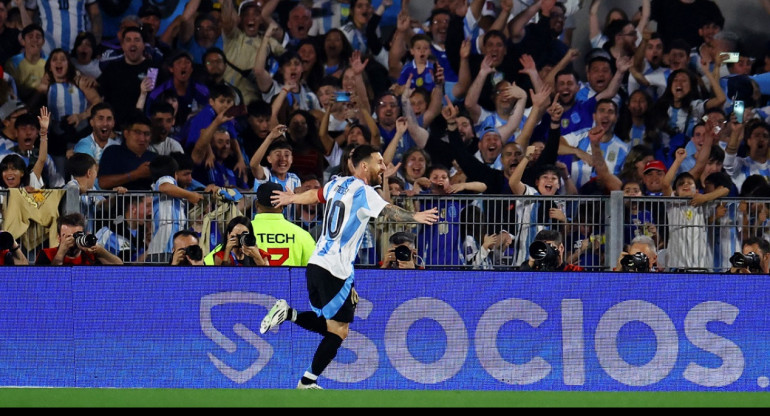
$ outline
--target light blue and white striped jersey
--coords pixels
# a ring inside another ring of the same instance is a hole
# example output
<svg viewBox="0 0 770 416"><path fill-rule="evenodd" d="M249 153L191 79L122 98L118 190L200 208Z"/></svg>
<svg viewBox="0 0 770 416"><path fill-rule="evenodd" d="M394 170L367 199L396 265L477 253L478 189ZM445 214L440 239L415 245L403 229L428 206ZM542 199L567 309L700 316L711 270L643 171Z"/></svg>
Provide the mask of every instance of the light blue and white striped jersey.
<svg viewBox="0 0 770 416"><path fill-rule="evenodd" d="M186 216L187 208L187 204L184 199L173 197L163 194L153 196L153 236L148 248L148 254L152 254L171 253L173 248L173 235L180 230L187 228L187 220ZM152 191L156 192L160 192L160 185L167 183L177 186L176 180L170 176L163 176L156 181L152 186Z"/></svg>
<svg viewBox="0 0 770 416"><path fill-rule="evenodd" d="M260 180L255 178L254 182L253 191L256 192L261 184L268 182L276 183L282 186L285 191L293 191L301 186L301 180L297 175L291 172L287 172L285 181L272 174L271 170L267 167L261 166L265 175L265 180ZM294 221L294 210L287 206L283 210L283 214L288 221Z"/></svg>
<svg viewBox="0 0 770 416"><path fill-rule="evenodd" d="M742 224L743 215L738 209L738 202L733 201L724 203L726 210L726 214L717 221L717 227L710 230L709 235L709 239L714 250L714 268L717 272L730 270L731 265L729 258L736 252L741 251L742 247L741 242L741 232L740 228ZM719 204L715 204L709 215L713 215Z"/></svg>
<svg viewBox="0 0 770 416"><path fill-rule="evenodd" d="M726 173L730 176L738 190L740 190L744 181L749 176L756 174L766 177L770 177L770 164L767 160L765 163L760 163L753 160L748 156L744 158L738 157L734 154L727 154L726 152L723 166Z"/></svg>
<svg viewBox="0 0 770 416"><path fill-rule="evenodd" d="M71 50L78 33L90 30L90 24L86 24L87 17L86 6L96 2L96 0L24 0L26 9L37 9L39 13L45 35L45 42L43 46L43 50L47 55L52 50L59 47L67 50Z"/></svg>
<svg viewBox="0 0 770 416"><path fill-rule="evenodd" d="M357 177L334 177L323 189L319 189L319 200L326 205L322 233L318 240L315 250L308 263L315 264L325 269L336 277L345 280L353 275L353 263L362 244L363 238L369 219L377 217L387 204L373 188Z"/></svg>
<svg viewBox="0 0 770 416"><path fill-rule="evenodd" d="M310 36L324 35L332 29L341 27L347 21L350 14L350 4L342 3L331 0L314 0L311 8L320 10L319 16L313 18L313 23L309 31Z"/></svg>
<svg viewBox="0 0 770 416"><path fill-rule="evenodd" d="M666 89L668 78L672 72L671 69L664 67L659 67L655 69L645 60L645 67L643 73L643 75L650 85L648 86L641 86L633 76L630 76L628 82L628 92L629 96L638 89L640 89L646 92L656 101L662 96Z"/></svg>
<svg viewBox="0 0 770 416"><path fill-rule="evenodd" d="M48 92L48 107L51 113L51 120L61 120L71 115L85 112L89 105L84 93L76 86L70 83L54 83L50 85Z"/></svg>
<svg viewBox="0 0 770 416"><path fill-rule="evenodd" d="M670 106L668 110L669 122L669 127L679 133L683 133L688 137L692 137L693 128L705 113L705 101L698 99L692 101L689 109L684 108L678 109Z"/></svg>
<svg viewBox="0 0 770 416"><path fill-rule="evenodd" d="M544 224L538 222L538 210L539 202L519 200L515 206L516 218L514 241L512 244L515 249L513 266L519 266L525 261L529 259L529 251L528 249L538 232L546 228ZM540 195L536 189L530 186L525 184L525 191L523 196L536 196Z"/></svg>
<svg viewBox="0 0 770 416"><path fill-rule="evenodd" d="M610 172L619 175L626 157L629 151L629 144L623 141L615 135L609 142L601 142L600 147L608 168ZM571 176L577 188L579 188L589 181L595 174L595 169L581 160L573 160L571 167ZM591 154L592 152L587 131L577 133L571 133L564 136L570 146L572 146Z"/></svg>

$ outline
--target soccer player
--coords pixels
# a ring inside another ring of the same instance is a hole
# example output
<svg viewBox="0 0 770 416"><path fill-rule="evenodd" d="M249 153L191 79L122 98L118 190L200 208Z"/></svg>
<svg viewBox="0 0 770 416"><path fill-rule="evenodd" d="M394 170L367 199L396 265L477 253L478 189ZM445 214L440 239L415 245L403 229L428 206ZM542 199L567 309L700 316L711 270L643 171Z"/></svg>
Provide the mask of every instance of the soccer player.
<svg viewBox="0 0 770 416"><path fill-rule="evenodd" d="M395 222L415 222L430 225L438 220L437 209L414 213L406 211L383 200L373 188L382 183L385 167L381 153L368 145L361 145L353 150L350 159L353 166L353 176L333 178L323 189L306 191L300 194L274 191L273 201L277 207L294 203L303 205L321 203L326 203L323 232L309 261L306 273L309 294L312 311L300 312L290 307L284 299L278 300L262 321L259 332L264 333L288 319L303 328L323 335L310 367L298 383L297 389L319 389L317 378L334 358L343 341L347 337L349 325L352 321L358 296L353 289L353 262L361 244L369 219L380 216Z"/></svg>

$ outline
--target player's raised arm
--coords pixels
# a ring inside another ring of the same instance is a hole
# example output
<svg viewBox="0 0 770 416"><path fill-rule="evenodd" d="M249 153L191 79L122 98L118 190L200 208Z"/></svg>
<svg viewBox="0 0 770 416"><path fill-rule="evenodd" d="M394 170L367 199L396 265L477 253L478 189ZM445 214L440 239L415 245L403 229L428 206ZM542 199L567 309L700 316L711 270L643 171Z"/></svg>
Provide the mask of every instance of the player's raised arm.
<svg viewBox="0 0 770 416"><path fill-rule="evenodd" d="M289 204L308 205L316 204L321 201L319 198L319 190L313 189L306 191L299 194L295 194L290 190L284 192L279 190L274 191L271 200L276 208L291 205Z"/></svg>
<svg viewBox="0 0 770 416"><path fill-rule="evenodd" d="M418 212L412 212L391 204L387 204L380 213L380 216L395 222L413 222L430 225L436 223L438 219L438 208L433 208L429 210Z"/></svg>

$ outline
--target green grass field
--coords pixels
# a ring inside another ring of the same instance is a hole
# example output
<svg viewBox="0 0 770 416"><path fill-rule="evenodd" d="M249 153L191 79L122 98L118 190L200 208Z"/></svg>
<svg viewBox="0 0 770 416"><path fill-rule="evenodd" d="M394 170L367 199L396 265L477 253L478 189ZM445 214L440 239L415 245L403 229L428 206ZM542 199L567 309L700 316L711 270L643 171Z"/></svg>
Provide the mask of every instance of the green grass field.
<svg viewBox="0 0 770 416"><path fill-rule="evenodd" d="M410 391L334 390L315 391L224 389L84 389L62 388L0 388L0 406L7 407L81 406L134 407L210 407L422 407L558 407L562 406L577 407L583 406L598 407L606 406L707 407L739 407L770 406L770 393L639 392L524 392L520 391L500 392L476 391Z"/></svg>

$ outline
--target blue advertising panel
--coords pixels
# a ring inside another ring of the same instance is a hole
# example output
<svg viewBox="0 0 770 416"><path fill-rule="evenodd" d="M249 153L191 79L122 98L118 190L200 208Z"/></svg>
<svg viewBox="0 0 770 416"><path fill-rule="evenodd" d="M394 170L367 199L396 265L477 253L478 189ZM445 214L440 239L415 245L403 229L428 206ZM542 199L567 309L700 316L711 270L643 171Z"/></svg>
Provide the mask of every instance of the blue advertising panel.
<svg viewBox="0 0 770 416"><path fill-rule="evenodd" d="M361 298L348 339L321 379L323 387L342 389L561 390L592 391L765 391L770 384L770 323L767 310L770 284L764 276L661 274L629 275L610 273L541 273L356 270L356 286ZM76 267L72 268L0 268L0 386L19 386L219 388L292 388L310 363L320 337L288 322L262 336L258 330L261 318L278 297L300 310L308 310L304 268L267 268Z"/></svg>

